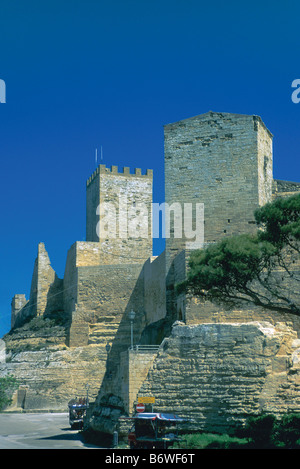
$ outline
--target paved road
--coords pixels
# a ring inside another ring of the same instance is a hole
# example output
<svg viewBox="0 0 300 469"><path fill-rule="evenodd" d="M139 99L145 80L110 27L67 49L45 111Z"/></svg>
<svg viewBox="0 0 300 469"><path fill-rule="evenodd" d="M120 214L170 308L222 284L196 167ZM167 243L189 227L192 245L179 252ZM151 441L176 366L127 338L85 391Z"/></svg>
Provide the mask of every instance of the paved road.
<svg viewBox="0 0 300 469"><path fill-rule="evenodd" d="M12 413L0 413L0 449L80 449L97 448L96 446L85 444L82 440L80 433L76 430L71 430L67 413L56 413L36 414L26 413L22 414Z"/></svg>

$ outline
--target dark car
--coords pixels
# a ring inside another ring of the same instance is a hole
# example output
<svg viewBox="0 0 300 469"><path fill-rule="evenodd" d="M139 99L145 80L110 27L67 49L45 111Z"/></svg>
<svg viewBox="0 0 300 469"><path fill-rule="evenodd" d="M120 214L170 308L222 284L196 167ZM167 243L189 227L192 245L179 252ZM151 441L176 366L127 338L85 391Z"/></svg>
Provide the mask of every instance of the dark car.
<svg viewBox="0 0 300 469"><path fill-rule="evenodd" d="M80 398L78 399L73 399L68 403L69 413L69 422L72 429L78 428L82 428L83 424L83 419L86 413L86 409L88 408L88 400L84 398Z"/></svg>

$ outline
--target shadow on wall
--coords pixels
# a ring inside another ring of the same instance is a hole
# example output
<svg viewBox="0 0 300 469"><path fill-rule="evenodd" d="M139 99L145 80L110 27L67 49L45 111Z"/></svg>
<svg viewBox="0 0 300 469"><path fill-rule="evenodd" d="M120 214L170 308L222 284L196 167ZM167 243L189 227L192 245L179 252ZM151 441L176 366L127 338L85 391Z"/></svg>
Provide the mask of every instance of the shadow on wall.
<svg viewBox="0 0 300 469"><path fill-rule="evenodd" d="M133 401L131 394L133 389L138 389L139 383L132 383L133 376L129 377L129 353L126 353L131 346L131 328L130 313L133 309L135 313L135 318L133 322L133 345L160 345L164 338L171 333L172 325L178 318L174 288L169 289L171 293L170 312L163 318L154 322L150 322L151 320L144 311L144 273L142 268L140 273L133 289L128 302L123 313L119 311L121 318L117 331L111 344L107 344L107 352L106 371L95 402L92 413L85 425L85 429L95 431L101 433L108 433L112 434L116 428L120 415L127 414L129 407L129 401L131 406ZM172 279L174 276L174 266L172 262ZM131 378L131 388L129 384L129 378Z"/></svg>
<svg viewBox="0 0 300 469"><path fill-rule="evenodd" d="M122 396L124 393L124 385L127 385L121 377L128 374L128 370L121 369L120 359L121 353L127 351L131 344L131 322L129 318L129 313L134 310L135 316L132 326L134 344L138 343L146 321L144 310L143 294L144 284L143 270L142 269L135 284L124 312L120 310L115 314L121 316L117 331L112 342L106 344L107 355L106 370L94 405L92 414L89 418L88 422L85 422L85 429L103 433L112 434L116 427L120 415L125 414L126 403L124 403Z"/></svg>
<svg viewBox="0 0 300 469"><path fill-rule="evenodd" d="M167 323L164 319L147 326L147 317L144 311L144 281L143 268L140 273L131 294L128 302L120 320L117 331L111 344L107 344L107 354L106 371L97 397L94 406L92 414L84 428L103 433L113 433L117 425L120 415L125 415L128 408L129 396L129 363L127 351L131 346L131 327L130 312L135 311L135 317L132 324L133 338L133 345L141 344L155 344L162 341L165 334L165 327Z"/></svg>

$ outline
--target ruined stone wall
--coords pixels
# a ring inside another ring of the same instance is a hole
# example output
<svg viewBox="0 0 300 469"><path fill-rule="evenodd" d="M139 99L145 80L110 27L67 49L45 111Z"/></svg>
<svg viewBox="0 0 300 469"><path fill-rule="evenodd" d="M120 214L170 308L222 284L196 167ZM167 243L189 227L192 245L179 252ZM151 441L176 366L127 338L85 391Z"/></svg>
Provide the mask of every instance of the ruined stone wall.
<svg viewBox="0 0 300 469"><path fill-rule="evenodd" d="M37 256L35 260L31 284L30 297L28 301L26 300L25 295L16 294L12 300L11 319L12 327L18 327L22 324L29 318L39 316L41 317L46 316L58 311L63 311L63 280L59 279L51 265L48 253L47 252L44 243L39 243Z"/></svg>
<svg viewBox="0 0 300 469"><path fill-rule="evenodd" d="M110 265L127 262L140 264L152 255L152 184L153 174L152 170L148 170L143 176L140 168L135 169L135 173L131 174L128 167L123 168L123 172L118 172L118 167L113 165L110 169L100 164L97 169L87 181L87 226L86 241L100 241L101 249L101 263ZM97 232L97 226L100 219L99 204L104 208L107 203L108 210L103 211L103 229L106 233L101 234L99 239Z"/></svg>
<svg viewBox="0 0 300 469"><path fill-rule="evenodd" d="M35 263L31 287L30 296L30 300L32 304L32 312L34 316L42 316L45 312L47 305L48 296L50 287L55 281L55 272L52 267L50 261L47 251L46 251L44 243L39 243L38 248L38 254Z"/></svg>
<svg viewBox="0 0 300 469"><path fill-rule="evenodd" d="M215 324L209 323L191 326L187 326L182 323L175 323L171 335L163 343L145 381L138 392L142 395L155 396L155 410L161 412L174 412L195 420L189 427L199 430L219 432L226 432L242 422L250 415L256 415L265 411L279 416L288 412L299 411L300 399L299 387L300 383L299 351L300 343L294 330L280 323L275 326L269 323L240 323L231 324L227 323Z"/></svg>
<svg viewBox="0 0 300 469"><path fill-rule="evenodd" d="M30 314L30 308L25 308L28 304L28 300L26 300L26 298L25 294L15 294L12 300L11 305L11 328L15 327L18 323L25 320L26 316Z"/></svg>

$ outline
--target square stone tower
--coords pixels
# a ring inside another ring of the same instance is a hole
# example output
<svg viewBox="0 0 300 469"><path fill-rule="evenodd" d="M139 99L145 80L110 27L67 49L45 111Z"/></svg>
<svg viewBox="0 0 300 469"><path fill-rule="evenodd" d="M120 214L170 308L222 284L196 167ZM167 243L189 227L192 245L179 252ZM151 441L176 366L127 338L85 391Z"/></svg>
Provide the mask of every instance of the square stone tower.
<svg viewBox="0 0 300 469"><path fill-rule="evenodd" d="M152 193L153 171L148 169L144 175L138 167L132 175L128 167L123 167L123 172L119 172L117 165L108 168L101 163L87 181L86 204L86 241L100 243L100 254L101 262L107 264L141 264L152 255Z"/></svg>
<svg viewBox="0 0 300 469"><path fill-rule="evenodd" d="M272 200L272 135L258 116L224 113L208 112L208 113L170 124L166 125L164 129L165 143L165 184L166 202L170 205L174 203L204 203L204 243L216 242L226 236L255 231L254 209ZM171 236L166 242L166 254L168 259L173 258L179 250L185 249L186 239L177 239Z"/></svg>
<svg viewBox="0 0 300 469"><path fill-rule="evenodd" d="M178 204L183 208L185 203L195 204L200 203L204 204L204 244L216 242L227 236L256 231L254 210L272 200L273 165L272 160L272 135L258 116L226 113L209 112L164 126L165 148L165 196L167 205ZM166 271L167 311L175 313L176 302L173 285L185 279L185 261L188 257L189 250L185 236L177 238L172 235L174 219L170 218L170 238L166 238ZM185 308L177 304L177 310Z"/></svg>

